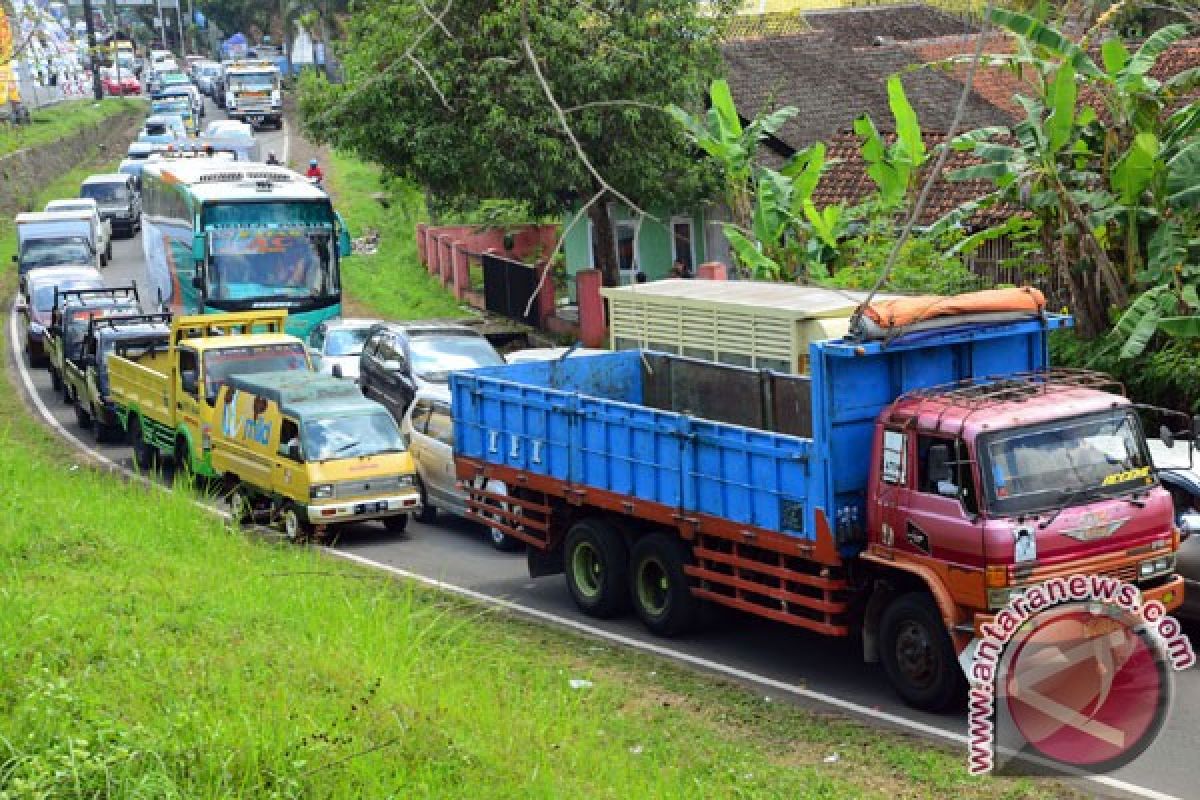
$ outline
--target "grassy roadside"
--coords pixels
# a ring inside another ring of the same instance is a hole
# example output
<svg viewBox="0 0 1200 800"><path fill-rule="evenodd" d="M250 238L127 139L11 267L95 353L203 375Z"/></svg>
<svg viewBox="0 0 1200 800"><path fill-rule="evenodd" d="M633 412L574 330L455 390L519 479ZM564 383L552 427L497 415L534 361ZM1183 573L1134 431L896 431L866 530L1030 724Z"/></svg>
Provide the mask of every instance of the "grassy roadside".
<svg viewBox="0 0 1200 800"><path fill-rule="evenodd" d="M139 98L106 98L100 102L91 99L67 101L44 109L33 111L31 124L20 126L0 125L0 156L6 155L17 150L58 140L86 126L98 124L127 110L144 107L145 101Z"/></svg>
<svg viewBox="0 0 1200 800"><path fill-rule="evenodd" d="M967 778L961 754L793 708L650 658L521 622L294 548L243 538L196 509L186 497L126 485L73 464L68 450L25 414L5 371L0 380L0 509L5 521L0 548L0 797L479 797L789 797L1056 797L1057 785ZM48 186L42 201L72 191L85 168ZM0 226L0 265L13 250L11 229ZM12 268L0 272L0 296L12 295ZM591 688L571 689L573 678L591 680Z"/></svg>
<svg viewBox="0 0 1200 800"><path fill-rule="evenodd" d="M394 320L461 317L468 315L448 292L419 265L414 235L416 223L424 218L424 202L418 189L399 181L385 184L378 167L339 153L333 153L328 163L328 188L355 238L373 230L379 234L379 250L374 255L354 255L342 261L342 275L348 316L377 316ZM387 208L375 198L381 195L387 196Z"/></svg>

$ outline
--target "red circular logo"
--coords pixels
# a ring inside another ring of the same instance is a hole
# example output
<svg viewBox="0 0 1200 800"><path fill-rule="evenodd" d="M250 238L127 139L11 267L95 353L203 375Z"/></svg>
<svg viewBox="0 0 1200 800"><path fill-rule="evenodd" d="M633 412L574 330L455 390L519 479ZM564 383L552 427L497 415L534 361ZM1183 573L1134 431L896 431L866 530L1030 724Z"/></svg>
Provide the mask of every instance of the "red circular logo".
<svg viewBox="0 0 1200 800"><path fill-rule="evenodd" d="M1129 762L1151 744L1164 723L1171 693L1170 672L1157 642L1138 619L1116 609L1094 605L1074 604L1052 609L1029 621L1010 643L1005 659L1007 663L998 686L1006 700L1007 710L1014 727L1036 755L1073 768L1105 773Z"/></svg>

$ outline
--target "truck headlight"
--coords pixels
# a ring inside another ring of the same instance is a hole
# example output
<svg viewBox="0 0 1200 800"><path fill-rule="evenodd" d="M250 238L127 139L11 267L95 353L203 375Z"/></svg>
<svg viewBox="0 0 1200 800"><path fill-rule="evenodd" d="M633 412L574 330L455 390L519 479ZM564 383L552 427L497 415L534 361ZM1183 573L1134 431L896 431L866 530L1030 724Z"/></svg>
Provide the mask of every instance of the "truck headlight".
<svg viewBox="0 0 1200 800"><path fill-rule="evenodd" d="M1143 579L1171 572L1174 567L1174 556L1163 556L1158 558L1141 562L1139 566L1139 578Z"/></svg>
<svg viewBox="0 0 1200 800"><path fill-rule="evenodd" d="M334 488L332 484L318 484L310 487L310 499L332 499L334 495Z"/></svg>

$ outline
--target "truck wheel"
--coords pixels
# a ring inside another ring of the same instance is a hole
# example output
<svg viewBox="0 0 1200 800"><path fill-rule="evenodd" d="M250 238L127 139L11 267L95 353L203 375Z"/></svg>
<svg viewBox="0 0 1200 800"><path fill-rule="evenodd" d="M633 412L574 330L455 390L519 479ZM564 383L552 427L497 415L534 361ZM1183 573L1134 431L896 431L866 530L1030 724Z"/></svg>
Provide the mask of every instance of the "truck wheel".
<svg viewBox="0 0 1200 800"><path fill-rule="evenodd" d="M501 529L494 527L488 527L488 539L494 548L503 552L516 552L524 549L525 542L507 534ZM484 488L496 494L507 495L507 488L502 482L489 480ZM512 507L505 503L488 500L486 504L509 511ZM506 522L506 518L496 515L495 519L500 522Z"/></svg>
<svg viewBox="0 0 1200 800"><path fill-rule="evenodd" d="M181 437L176 440L173 452L173 463L176 477L182 478L186 480L192 480L193 472L193 466L189 447L186 439Z"/></svg>
<svg viewBox="0 0 1200 800"><path fill-rule="evenodd" d="M628 577L629 563L628 549L620 532L610 523L597 519L585 519L573 524L567 535L564 548L566 582L576 605L589 616L604 618L615 616L628 609L629 597Z"/></svg>
<svg viewBox="0 0 1200 800"><path fill-rule="evenodd" d="M114 439L114 427L102 422L99 416L92 412L92 428L94 441L99 444L106 443Z"/></svg>
<svg viewBox="0 0 1200 800"><path fill-rule="evenodd" d="M403 533L408 525L409 515L405 513L382 518L382 524L389 533Z"/></svg>
<svg viewBox="0 0 1200 800"><path fill-rule="evenodd" d="M239 483L230 491L227 499L230 509L231 519L236 523L241 525L253 519L253 507L249 493L243 485Z"/></svg>
<svg viewBox="0 0 1200 800"><path fill-rule="evenodd" d="M437 508L430 503L426 488L418 475L416 482L420 497L421 509L416 513L416 518L419 522L427 524L432 523L436 520L437 514Z"/></svg>
<svg viewBox="0 0 1200 800"><path fill-rule="evenodd" d="M93 425L93 420L91 415L83 407L82 403L77 399L74 405L74 411L77 423L80 428L85 430L90 429Z"/></svg>
<svg viewBox="0 0 1200 800"><path fill-rule="evenodd" d="M306 515L294 504L289 503L284 509L282 514L283 530L286 537L289 541L296 543L302 543L309 539L313 531L313 526L308 520Z"/></svg>
<svg viewBox="0 0 1200 800"><path fill-rule="evenodd" d="M959 700L966 686L954 649L937 606L929 594L913 592L897 597L885 611L880 624L881 660L889 681L904 701L913 707L932 712L944 710Z"/></svg>
<svg viewBox="0 0 1200 800"><path fill-rule="evenodd" d="M701 603L691 594L684 566L689 558L686 547L680 540L666 533L656 532L645 536L635 544L631 557L631 598L635 611L646 627L655 634L666 636L680 635L694 628Z"/></svg>
<svg viewBox="0 0 1200 800"><path fill-rule="evenodd" d="M154 447L145 440L141 422L138 418L134 417L129 424L129 437L133 452L135 464L140 471L150 471L154 465L156 452Z"/></svg>

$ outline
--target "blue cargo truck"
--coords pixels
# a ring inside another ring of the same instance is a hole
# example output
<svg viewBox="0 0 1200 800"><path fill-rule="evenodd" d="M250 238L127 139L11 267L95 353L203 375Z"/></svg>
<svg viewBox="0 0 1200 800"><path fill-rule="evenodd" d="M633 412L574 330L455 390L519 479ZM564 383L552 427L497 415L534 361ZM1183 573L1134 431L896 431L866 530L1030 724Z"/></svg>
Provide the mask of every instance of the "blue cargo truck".
<svg viewBox="0 0 1200 800"><path fill-rule="evenodd" d="M1070 322L1065 316L1039 315L988 324L946 321L938 328L881 341L831 340L811 344L809 376L786 375L643 351L630 351L472 370L451 377L457 471L476 519L526 542L531 576L564 573L572 600L589 615L609 617L633 610L651 631L672 636L693 628L702 603L714 603L831 636L861 636L865 659L879 662L903 700L917 707L940 710L955 702L965 685L962 671L981 627L1023 586L1082 572L1112 574L1137 583L1144 596L1174 608L1182 601L1182 580L1172 572L1177 541L1169 495L1156 484L1137 414L1108 378L1092 372L1048 370L1047 335ZM1111 533L1096 537L1077 533L1098 518ZM506 494L479 489L490 481L504 482Z"/></svg>

